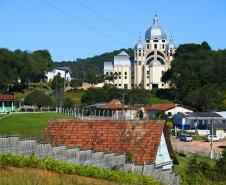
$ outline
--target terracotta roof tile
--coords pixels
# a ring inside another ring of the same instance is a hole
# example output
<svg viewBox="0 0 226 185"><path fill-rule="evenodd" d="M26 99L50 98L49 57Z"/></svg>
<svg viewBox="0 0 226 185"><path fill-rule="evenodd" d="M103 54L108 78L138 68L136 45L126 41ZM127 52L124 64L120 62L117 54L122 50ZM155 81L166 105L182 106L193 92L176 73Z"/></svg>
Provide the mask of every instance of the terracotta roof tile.
<svg viewBox="0 0 226 185"><path fill-rule="evenodd" d="M0 101L6 101L4 102L10 101L14 101L15 100L13 95L5 94L0 94Z"/></svg>
<svg viewBox="0 0 226 185"><path fill-rule="evenodd" d="M136 125L135 129L132 129L131 122L127 121L101 120L72 120L62 121L50 121L48 126L45 131L45 135L47 140L52 142L56 144L63 144L67 145L71 147L79 147L82 149L95 149L96 151L113 152L120 154L129 151L134 155L136 164L143 164L145 160L148 163L154 163L156 157L159 144L164 125L164 121L146 121L148 122L138 121L134 122Z"/></svg>
<svg viewBox="0 0 226 185"><path fill-rule="evenodd" d="M159 104L150 106L145 108L146 110L159 111L165 111L175 107L177 105L173 104L167 103L169 104Z"/></svg>

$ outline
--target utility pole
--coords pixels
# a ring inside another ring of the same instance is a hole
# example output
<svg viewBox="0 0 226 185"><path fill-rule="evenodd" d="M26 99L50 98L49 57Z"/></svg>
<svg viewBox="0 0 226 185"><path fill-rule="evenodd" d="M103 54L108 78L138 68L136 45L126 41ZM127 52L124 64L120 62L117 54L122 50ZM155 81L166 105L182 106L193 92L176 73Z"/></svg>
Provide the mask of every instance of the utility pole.
<svg viewBox="0 0 226 185"><path fill-rule="evenodd" d="M210 158L213 159L213 123L214 121L213 116L212 114L211 127L211 137L210 150ZM212 113L213 115L213 112Z"/></svg>
<svg viewBox="0 0 226 185"><path fill-rule="evenodd" d="M125 120L125 116L124 107L124 97L125 93L121 94L123 95L122 104L122 112L123 116L122 114L123 118L121 119Z"/></svg>

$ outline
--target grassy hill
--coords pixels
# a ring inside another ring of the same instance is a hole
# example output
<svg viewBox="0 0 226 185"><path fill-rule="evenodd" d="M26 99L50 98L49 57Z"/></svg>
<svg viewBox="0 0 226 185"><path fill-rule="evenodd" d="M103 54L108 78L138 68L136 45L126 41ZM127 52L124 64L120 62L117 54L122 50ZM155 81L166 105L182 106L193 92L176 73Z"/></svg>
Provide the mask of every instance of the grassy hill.
<svg viewBox="0 0 226 185"><path fill-rule="evenodd" d="M51 172L50 171L31 168L26 168L6 167L1 167L0 170L0 185L52 185L121 185L122 183L113 182L105 180L86 177L74 175L62 174Z"/></svg>
<svg viewBox="0 0 226 185"><path fill-rule="evenodd" d="M72 118L71 116L63 115L64 114L50 113L21 113L19 114L15 114L9 115L6 117L0 120L0 135L16 135L22 138L31 138L29 137L36 138L42 138L43 136L43 132L45 127L47 127L48 121L48 120L61 119L65 119Z"/></svg>

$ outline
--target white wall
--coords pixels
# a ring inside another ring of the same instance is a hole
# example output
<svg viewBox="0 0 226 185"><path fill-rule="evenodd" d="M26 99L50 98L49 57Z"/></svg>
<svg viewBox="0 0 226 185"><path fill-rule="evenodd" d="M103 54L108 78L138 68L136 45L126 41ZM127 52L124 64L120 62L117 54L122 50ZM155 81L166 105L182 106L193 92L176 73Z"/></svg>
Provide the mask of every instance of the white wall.
<svg viewBox="0 0 226 185"><path fill-rule="evenodd" d="M173 108L164 112L166 113L164 114L169 115L167 114L171 112L171 114L172 116L180 112L180 113L184 113L193 112L192 110L185 108L181 106L177 106Z"/></svg>
<svg viewBox="0 0 226 185"><path fill-rule="evenodd" d="M47 76L47 82L48 82L53 79L53 78L59 74L60 74L61 78L65 78L65 72L66 74L66 79L67 81L71 81L71 77L70 73L66 73L64 70L54 69L53 71L49 72L48 72L46 76Z"/></svg>
<svg viewBox="0 0 226 185"><path fill-rule="evenodd" d="M163 169L171 169L173 164L172 159L170 157L169 153L165 139L165 137L163 133L162 132L160 144L157 152L155 163L157 166L161 166L161 164L165 163L167 164L163 166Z"/></svg>

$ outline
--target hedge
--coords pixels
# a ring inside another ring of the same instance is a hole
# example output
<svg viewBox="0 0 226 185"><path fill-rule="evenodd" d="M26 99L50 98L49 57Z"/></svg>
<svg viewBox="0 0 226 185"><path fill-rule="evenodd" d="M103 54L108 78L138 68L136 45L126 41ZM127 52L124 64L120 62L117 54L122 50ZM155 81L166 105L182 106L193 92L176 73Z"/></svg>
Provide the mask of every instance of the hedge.
<svg viewBox="0 0 226 185"><path fill-rule="evenodd" d="M161 184L161 183L154 180L150 177L137 175L137 174L128 173L117 170L108 170L103 168L91 166L79 165L71 164L61 161L55 160L50 158L42 159L38 158L34 155L27 157L17 155L9 154L0 154L0 165L5 166L26 167L36 168L41 169L45 169L50 171L59 173L72 174L82 176L97 178L113 181L119 182L126 183L141 185L156 185Z"/></svg>

